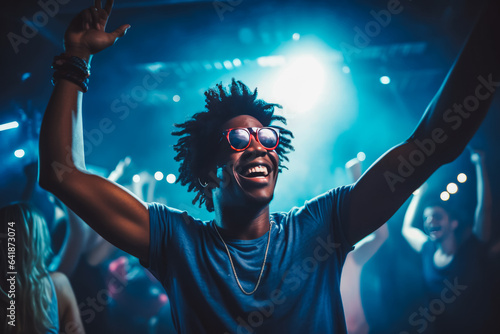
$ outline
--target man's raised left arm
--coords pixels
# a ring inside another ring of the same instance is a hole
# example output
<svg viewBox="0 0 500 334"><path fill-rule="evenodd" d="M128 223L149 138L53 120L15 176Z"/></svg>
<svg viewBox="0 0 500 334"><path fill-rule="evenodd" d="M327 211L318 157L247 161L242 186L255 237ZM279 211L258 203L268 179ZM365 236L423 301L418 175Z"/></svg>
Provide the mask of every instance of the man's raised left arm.
<svg viewBox="0 0 500 334"><path fill-rule="evenodd" d="M353 244L372 232L388 220L420 185L441 166L452 161L459 156L482 122L490 106L494 93L500 85L500 1L489 0L484 7L463 49L441 87L429 105L413 134L403 143L391 149L375 162L354 186L350 197L349 218L344 227L349 241Z"/></svg>

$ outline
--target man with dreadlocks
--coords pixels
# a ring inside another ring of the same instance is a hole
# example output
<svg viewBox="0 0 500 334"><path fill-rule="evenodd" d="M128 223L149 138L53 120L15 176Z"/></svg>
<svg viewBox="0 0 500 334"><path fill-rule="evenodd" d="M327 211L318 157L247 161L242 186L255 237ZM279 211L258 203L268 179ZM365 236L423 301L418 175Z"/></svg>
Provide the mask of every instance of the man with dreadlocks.
<svg viewBox="0 0 500 334"><path fill-rule="evenodd" d="M403 143L389 150L353 185L333 189L286 213L270 213L269 208L278 176L291 146L292 133L273 124L285 120L273 114L276 105L264 102L240 82L233 81L227 90L221 84L206 93L206 109L178 127L177 159L180 163L180 182L196 193L195 200L216 214L211 222L200 222L186 213L158 204L146 204L112 182L87 172L84 163L81 107L82 93L87 90L88 68L92 55L112 45L129 27L125 25L110 33L104 31L113 1L107 1L105 8L96 0L94 6L81 12L71 23L65 34L66 53L56 58L53 66L55 87L45 114L40 135L40 184L55 194L96 231L113 244L138 258L163 284L171 301L173 321L179 333L346 333L345 324L339 290L340 274L345 257L355 243L382 225L438 167L455 159L465 147L485 116L500 78L499 63L500 49L497 36L499 3L491 0L475 27L466 45L439 92L428 108L414 133ZM67 147L72 147L71 156L67 157Z"/></svg>

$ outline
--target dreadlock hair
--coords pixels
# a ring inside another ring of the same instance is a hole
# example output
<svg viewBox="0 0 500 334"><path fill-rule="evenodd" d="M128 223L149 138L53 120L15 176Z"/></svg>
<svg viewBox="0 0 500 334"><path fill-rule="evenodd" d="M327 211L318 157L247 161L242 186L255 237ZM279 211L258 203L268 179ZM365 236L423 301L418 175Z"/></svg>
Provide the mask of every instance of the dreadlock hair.
<svg viewBox="0 0 500 334"><path fill-rule="evenodd" d="M231 84L226 88L220 83L205 92L205 111L194 114L190 119L183 123L174 125L180 130L171 133L176 136L181 136L173 147L177 154L174 159L180 163L178 182L188 186L188 192L194 191L196 195L191 203L195 204L199 201L199 208L204 203L209 212L214 211L211 193L201 182L209 183L210 178L215 181L213 171L216 167L217 148L221 137L221 126L230 119L240 115L249 115L255 118L264 126L269 126L274 120L286 124L286 119L282 116L274 115L274 107L282 108L279 104L268 103L261 99L257 99L257 88L252 92L244 83L233 78ZM284 128L272 125L280 131L280 141L278 146L275 150L279 158L278 173L287 168L282 163L289 160L286 154L295 149L291 144L292 132Z"/></svg>

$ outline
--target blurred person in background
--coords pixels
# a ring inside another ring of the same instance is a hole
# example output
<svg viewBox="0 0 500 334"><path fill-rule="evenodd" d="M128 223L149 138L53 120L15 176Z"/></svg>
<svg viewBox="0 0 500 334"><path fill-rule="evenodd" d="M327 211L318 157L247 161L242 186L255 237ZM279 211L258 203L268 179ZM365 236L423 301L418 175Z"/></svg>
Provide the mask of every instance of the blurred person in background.
<svg viewBox="0 0 500 334"><path fill-rule="evenodd" d="M342 272L340 288L345 315L347 330L348 334L369 334L369 326L366 319L363 307L361 295L361 272L364 265L372 258L389 236L387 224L384 224L374 232L363 239L356 244L354 250L347 255ZM345 165L346 171L351 182L355 182L362 176L362 162L355 158L348 161Z"/></svg>
<svg viewBox="0 0 500 334"><path fill-rule="evenodd" d="M453 195L449 200L443 202L435 192L428 193L423 186L413 198L408 207L403 224L402 234L412 248L422 256L423 273L429 304L426 308L428 314L421 314L409 319L411 324L419 328L419 332L432 333L498 333L498 329L492 330L492 325L493 287L490 256L488 249L491 232L491 193L483 153L472 151L471 160L475 166L477 183L477 201L473 224L469 224L465 208L470 202L468 194ZM415 226L421 212L423 212L423 231Z"/></svg>
<svg viewBox="0 0 500 334"><path fill-rule="evenodd" d="M57 272L49 273L47 267L51 254L51 242L49 232L44 219L38 211L26 203L17 203L0 208L0 221L1 227L0 252L1 278L15 277L15 282L10 283L4 278L0 283L1 323L2 333L9 334L56 334L60 332L80 334L85 333L81 320L79 311L72 288L67 278L63 273ZM12 305L16 306L13 313L7 308ZM14 293L9 284L15 284ZM8 259L13 260L14 264L10 263ZM13 246L16 252L11 252ZM16 274L7 274L14 271ZM13 319L8 315L14 315Z"/></svg>

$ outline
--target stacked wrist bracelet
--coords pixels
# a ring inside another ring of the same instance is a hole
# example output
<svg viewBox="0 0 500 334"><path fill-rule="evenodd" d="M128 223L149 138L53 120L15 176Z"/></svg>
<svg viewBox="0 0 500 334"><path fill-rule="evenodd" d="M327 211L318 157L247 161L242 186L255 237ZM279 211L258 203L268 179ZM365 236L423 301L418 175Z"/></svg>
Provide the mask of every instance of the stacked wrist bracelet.
<svg viewBox="0 0 500 334"><path fill-rule="evenodd" d="M63 53L63 54L54 57L54 60L51 67L55 70L52 79L52 83L55 85L56 82L61 79L65 79L72 82L76 84L80 87L83 92L88 92L88 84L90 73L90 65L84 60L80 58L75 56L71 56Z"/></svg>

